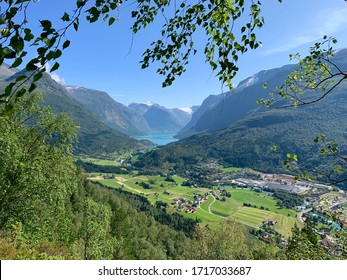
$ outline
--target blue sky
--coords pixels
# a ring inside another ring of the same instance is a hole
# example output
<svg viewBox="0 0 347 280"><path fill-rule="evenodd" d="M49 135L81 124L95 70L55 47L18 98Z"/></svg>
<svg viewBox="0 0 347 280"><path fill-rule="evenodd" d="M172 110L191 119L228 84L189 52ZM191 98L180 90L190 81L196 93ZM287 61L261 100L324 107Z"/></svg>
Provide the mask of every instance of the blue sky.
<svg viewBox="0 0 347 280"><path fill-rule="evenodd" d="M81 86L106 91L117 101L123 103L152 101L168 107L189 107L193 105L199 105L209 94L220 94L223 90L220 83L205 61L202 51L193 57L186 73L177 79L170 88L161 88L163 78L157 74L155 64L148 69L142 70L139 63L142 54L151 41L159 37L160 23L156 24L134 36L130 29L131 24L130 13L134 6L126 3L119 12L119 21L110 27L103 23L92 24L82 23L79 32L71 32L67 35L71 41L71 45L64 53L59 62L61 66L53 76L67 85ZM258 38L262 43L262 47L239 57L239 65L240 70L234 81L235 86L242 80L261 70L278 67L289 63L288 54L300 52L305 54L310 46L325 35L334 36L338 39L337 48L347 47L347 4L342 0L284 0L281 5L275 0L264 0L262 7L263 14L265 18L265 26L257 32ZM50 0L40 0L33 9L30 18L38 27L38 19L43 17L49 19L62 17L63 13L73 1L67 0L54 1Z"/></svg>

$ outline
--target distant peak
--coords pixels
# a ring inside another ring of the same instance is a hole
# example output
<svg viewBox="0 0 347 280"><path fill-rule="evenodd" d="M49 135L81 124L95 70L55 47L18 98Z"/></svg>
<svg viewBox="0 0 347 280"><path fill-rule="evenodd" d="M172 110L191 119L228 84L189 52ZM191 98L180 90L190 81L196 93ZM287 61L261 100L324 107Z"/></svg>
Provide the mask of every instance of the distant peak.
<svg viewBox="0 0 347 280"><path fill-rule="evenodd" d="M78 86L72 86L70 85L65 87L67 88L65 89L70 90L76 90L82 87Z"/></svg>
<svg viewBox="0 0 347 280"><path fill-rule="evenodd" d="M180 110L189 114L192 114L193 112L192 108L177 108Z"/></svg>
<svg viewBox="0 0 347 280"><path fill-rule="evenodd" d="M145 101L147 102L142 103L149 106L152 106L156 104L150 101Z"/></svg>
<svg viewBox="0 0 347 280"><path fill-rule="evenodd" d="M334 55L339 54L339 53L347 51L347 48L337 48L339 49L335 49L333 52Z"/></svg>
<svg viewBox="0 0 347 280"><path fill-rule="evenodd" d="M250 86L254 85L259 79L257 74L255 74L248 78L244 80L243 80L238 84L237 89L243 89Z"/></svg>
<svg viewBox="0 0 347 280"><path fill-rule="evenodd" d="M136 104L145 105L150 106L159 105L150 101L145 101L147 102L133 102L129 103L129 105Z"/></svg>

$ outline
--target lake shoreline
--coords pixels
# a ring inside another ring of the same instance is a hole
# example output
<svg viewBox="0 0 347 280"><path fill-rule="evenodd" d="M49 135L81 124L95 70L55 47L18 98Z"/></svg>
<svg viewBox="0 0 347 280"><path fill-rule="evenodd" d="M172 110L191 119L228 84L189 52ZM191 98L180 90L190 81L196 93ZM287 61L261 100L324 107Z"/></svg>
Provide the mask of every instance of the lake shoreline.
<svg viewBox="0 0 347 280"><path fill-rule="evenodd" d="M153 133L146 135L137 136L133 136L134 139L139 140L148 140L158 145L164 145L180 140L174 137L177 133L172 133L172 132L170 133Z"/></svg>

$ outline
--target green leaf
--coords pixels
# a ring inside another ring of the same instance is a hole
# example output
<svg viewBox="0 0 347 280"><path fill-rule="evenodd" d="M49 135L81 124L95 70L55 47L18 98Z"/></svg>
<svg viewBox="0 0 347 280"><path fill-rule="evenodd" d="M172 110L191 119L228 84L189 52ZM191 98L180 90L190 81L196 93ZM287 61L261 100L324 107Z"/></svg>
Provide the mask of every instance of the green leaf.
<svg viewBox="0 0 347 280"><path fill-rule="evenodd" d="M24 88L22 88L16 92L16 94L15 98L17 99L21 98L25 94L27 90Z"/></svg>
<svg viewBox="0 0 347 280"><path fill-rule="evenodd" d="M112 16L109 20L108 25L110 26L114 23L116 19L113 17Z"/></svg>
<svg viewBox="0 0 347 280"><path fill-rule="evenodd" d="M52 72L58 69L60 66L58 62L55 62L55 63L51 69L50 68L50 72Z"/></svg>
<svg viewBox="0 0 347 280"><path fill-rule="evenodd" d="M43 26L43 30L48 31L50 31L51 27L52 29L52 25L51 21L47 20L42 20L40 21L42 28Z"/></svg>
<svg viewBox="0 0 347 280"><path fill-rule="evenodd" d="M26 66L25 70L26 69L28 71L34 71L38 69L38 65L37 67L34 62L30 61Z"/></svg>
<svg viewBox="0 0 347 280"><path fill-rule="evenodd" d="M0 49L1 53L1 57L8 59L12 59L16 57L16 52L13 50L7 47L2 48L4 49Z"/></svg>
<svg viewBox="0 0 347 280"><path fill-rule="evenodd" d="M11 66L11 68L13 68L17 67L21 65L23 60L22 61L22 57L21 59L20 57L16 59Z"/></svg>
<svg viewBox="0 0 347 280"><path fill-rule="evenodd" d="M51 47L53 45L51 40L48 38L44 38L43 41L47 46L47 47Z"/></svg>
<svg viewBox="0 0 347 280"><path fill-rule="evenodd" d="M4 96L10 96L12 92L13 88L15 84L15 82L14 84L13 82L9 84L5 89L5 91Z"/></svg>
<svg viewBox="0 0 347 280"><path fill-rule="evenodd" d="M38 86L34 83L31 83L30 87L28 91L31 92L33 92L37 87Z"/></svg>
<svg viewBox="0 0 347 280"><path fill-rule="evenodd" d="M70 46L70 41L68 40L66 40L63 44L62 48L65 49Z"/></svg>
<svg viewBox="0 0 347 280"><path fill-rule="evenodd" d="M54 59L59 59L57 58L61 57L62 53L62 51L58 49L58 51L57 49L54 53Z"/></svg>
<svg viewBox="0 0 347 280"><path fill-rule="evenodd" d="M77 8L80 8L84 6L86 2L85 0L77 0L76 3Z"/></svg>
<svg viewBox="0 0 347 280"><path fill-rule="evenodd" d="M65 12L62 18L60 18L64 21L68 21L66 22L70 21L70 17L68 13Z"/></svg>
<svg viewBox="0 0 347 280"><path fill-rule="evenodd" d="M40 72L36 74L35 74L33 78L34 83L35 82L41 79L43 75L43 74L44 73Z"/></svg>
<svg viewBox="0 0 347 280"><path fill-rule="evenodd" d="M22 37L18 35L19 36L13 36L10 40L10 45L16 53L20 53L24 48L24 41Z"/></svg>
<svg viewBox="0 0 347 280"><path fill-rule="evenodd" d="M17 76L16 81L17 82L19 82L26 79L28 77L25 75L19 75L21 76Z"/></svg>
<svg viewBox="0 0 347 280"><path fill-rule="evenodd" d="M74 26L75 31L78 31L79 25L78 21L75 21L73 24L73 28Z"/></svg>
<svg viewBox="0 0 347 280"><path fill-rule="evenodd" d="M34 38L34 35L32 34L30 29L29 28L25 28L24 30L25 36L24 35L24 40L29 42L30 41Z"/></svg>
<svg viewBox="0 0 347 280"><path fill-rule="evenodd" d="M11 115L9 114L13 111L14 107L13 104L9 104L11 103L7 104L6 104L4 109L4 113L2 113L6 116L7 115Z"/></svg>

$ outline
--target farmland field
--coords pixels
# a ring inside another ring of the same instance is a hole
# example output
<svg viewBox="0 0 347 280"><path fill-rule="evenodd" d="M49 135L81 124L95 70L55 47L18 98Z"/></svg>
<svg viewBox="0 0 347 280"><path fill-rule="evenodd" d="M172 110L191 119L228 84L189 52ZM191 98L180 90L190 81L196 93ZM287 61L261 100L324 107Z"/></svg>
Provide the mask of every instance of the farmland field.
<svg viewBox="0 0 347 280"><path fill-rule="evenodd" d="M111 160L98 159L94 158L82 158L80 159L84 161L85 162L87 162L99 165L110 166L116 166L116 165L115 161Z"/></svg>
<svg viewBox="0 0 347 280"><path fill-rule="evenodd" d="M278 223L274 226L275 230L287 237L291 234L291 229L294 225L296 221L296 213L294 210L282 208L276 205L276 201L273 197L266 194L253 191L248 189L223 188L231 194L231 197L222 196L215 187L215 196L208 194L211 189L203 188L194 188L182 186L183 178L176 176L172 176L173 182L167 181L165 177L157 176L116 175L114 179L95 179L99 182L109 187L122 189L134 193L146 196L149 201L154 204L158 201L166 202L169 206L167 210L169 213L178 212L185 216L193 219L197 218L204 224L208 224L214 228L227 217L233 217L237 222L253 228L259 228L264 220L273 219ZM186 213L186 208L195 205L196 209L196 213ZM199 195L202 200L198 203L194 202L194 195ZM206 200L203 199L207 193L208 196ZM250 207L244 205L244 203L250 204Z"/></svg>
<svg viewBox="0 0 347 280"><path fill-rule="evenodd" d="M224 172L229 172L242 170L242 168L234 167L229 167L225 168L220 169Z"/></svg>

